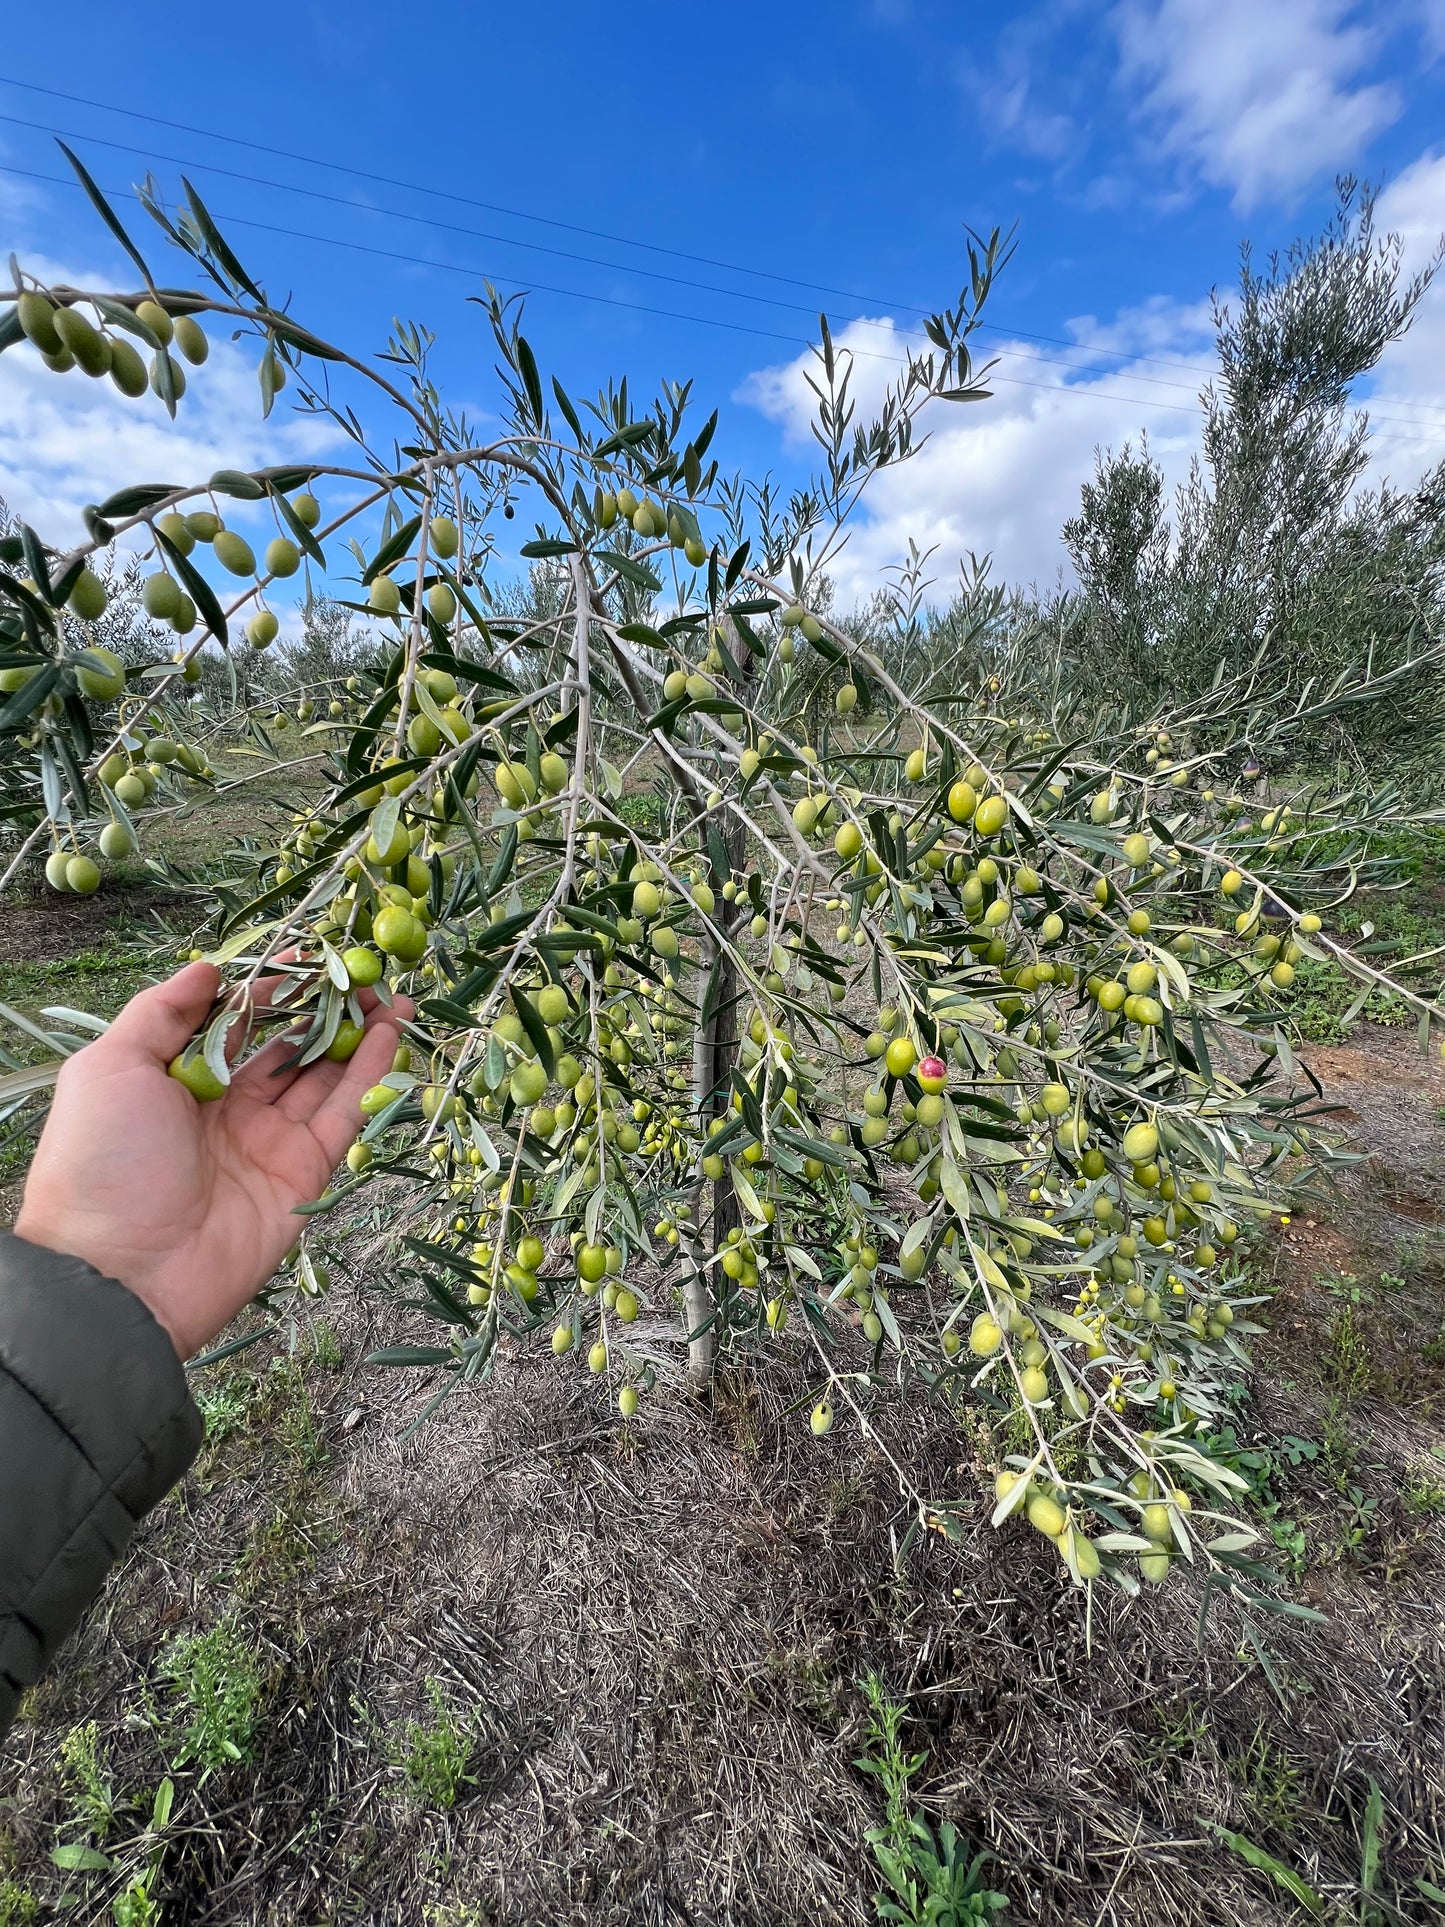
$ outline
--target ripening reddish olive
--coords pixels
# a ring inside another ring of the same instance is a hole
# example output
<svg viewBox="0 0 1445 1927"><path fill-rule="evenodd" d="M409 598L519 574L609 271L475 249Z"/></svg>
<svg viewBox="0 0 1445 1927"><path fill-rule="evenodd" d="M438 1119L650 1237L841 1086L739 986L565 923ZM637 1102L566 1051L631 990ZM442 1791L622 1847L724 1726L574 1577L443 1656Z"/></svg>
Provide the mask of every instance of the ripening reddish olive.
<svg viewBox="0 0 1445 1927"><path fill-rule="evenodd" d="M944 1089L948 1070L945 1063L939 1056L927 1055L921 1059L917 1067L917 1079L922 1089L928 1093L939 1093Z"/></svg>

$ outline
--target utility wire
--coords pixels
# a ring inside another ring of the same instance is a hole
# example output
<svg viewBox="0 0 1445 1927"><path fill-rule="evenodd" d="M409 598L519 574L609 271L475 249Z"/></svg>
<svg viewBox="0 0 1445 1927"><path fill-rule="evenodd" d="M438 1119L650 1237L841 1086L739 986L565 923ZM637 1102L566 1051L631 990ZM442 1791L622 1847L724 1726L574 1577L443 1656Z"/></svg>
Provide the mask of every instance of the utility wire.
<svg viewBox="0 0 1445 1927"><path fill-rule="evenodd" d="M330 235L308 232L228 213L216 216L228 225L340 249L477 280L490 279L481 268L379 247ZM807 338L719 318L670 310L617 297L527 279L527 289L620 308L649 315L783 343L796 349L813 346ZM1081 399L1097 399L1198 415L1197 406L1112 394L1097 389L1073 387L1063 383L1035 382L990 372L986 379ZM80 190L79 181L0 163L0 172ZM845 344L837 352L902 368L908 365L905 359ZM139 199L133 190L108 188L103 191L113 199Z"/></svg>
<svg viewBox="0 0 1445 1927"><path fill-rule="evenodd" d="M461 205L688 262L832 296L836 299L926 316L933 310L915 303L867 295L793 277L765 269L680 250L485 201L420 183L377 174L342 162L304 154L58 90L0 74L1 84L183 133L192 134L262 154L449 201ZM1080 351L1085 346L1077 341L985 321L979 327L1007 336ZM1133 359L1155 366L1195 372L1193 364L1174 358L1137 356ZM1119 357L1124 351L1103 350Z"/></svg>
<svg viewBox="0 0 1445 1927"><path fill-rule="evenodd" d="M343 196L220 167L208 163L0 113L0 122L66 139L82 141L175 166L327 203L354 213L369 214L612 270L667 282L677 286L816 316L816 306L765 294L745 291L559 248L395 209L359 202ZM1197 392L1187 384L1129 372L1126 379L1183 393ZM1088 373L1095 372L1094 363L1040 354L1031 359ZM828 317L845 325L882 327L888 325L861 317ZM898 334L915 339L926 339L921 330L898 330ZM1123 351L1103 350L1111 359L1125 359ZM1074 344L1077 353L1091 352L1081 344Z"/></svg>
<svg viewBox="0 0 1445 1927"><path fill-rule="evenodd" d="M394 187L521 220L526 220L600 240L801 288L813 288L841 299L871 303L872 297L740 264L680 250L493 203L416 182L375 173L343 163L280 148L75 95L0 74L0 83L76 104L140 120L175 131L196 135L310 166L325 168L376 184ZM931 311L914 303L878 303L874 304L901 307L923 315Z"/></svg>
<svg viewBox="0 0 1445 1927"><path fill-rule="evenodd" d="M512 208L475 199L420 183L380 175L343 163L294 152L252 140L197 127L108 102L98 101L1 74L0 83L24 90L180 132L192 134L279 158L426 195L583 235L621 245L771 281L784 285L830 294L836 298L925 315L932 311L913 303L872 297L778 274L773 271L678 250ZM199 162L192 163L92 135L71 134L67 138L88 138L97 144L141 154L175 165L190 166L274 190L291 192L365 212L374 212L390 218L430 225L454 232L624 272L632 272L736 299L760 301L813 313L813 305L787 303L741 290L729 290L679 277L555 249L513 237L496 235L443 222L434 222L423 216L409 215L400 210L368 207L324 192L244 174ZM1091 353L1086 343L982 321L980 329L1014 338L1069 348L1076 353ZM1093 352L1148 365L1175 368L1197 376L1200 371L1195 364L1171 358L1137 355L1129 358L1124 350L1100 349ZM1132 382L1175 388L1183 393L1187 384L1166 382L1124 369L1110 371ZM630 305L640 311L700 322L703 318L669 316L668 311L649 309L640 304L625 304L600 297L590 297L615 305ZM1090 372L1089 362L1068 362L1042 355L1034 359ZM50 133L64 132L2 114L0 119ZM1418 426L1416 418L1376 416L1376 420L1407 426ZM579 291L554 289L549 291L586 299ZM1430 428L1436 425L1423 416L1418 420ZM1018 384L1048 388L1052 384ZM1434 409L1432 404L1415 404L1426 409ZM766 331L750 331L765 335Z"/></svg>
<svg viewBox="0 0 1445 1927"><path fill-rule="evenodd" d="M529 280L525 283L528 289L782 343L798 349L815 345L806 338L714 317L679 312L603 294ZM228 213L218 217L230 224L315 245L327 246L473 279L491 279L480 268L377 247L327 234L317 234ZM1173 403L1060 382L1038 382L990 370L986 378L991 382L1022 387L1072 399L1105 401L1195 415L1202 413L1198 404ZM1433 442L1445 433L1445 426L1411 418L1371 415L1372 421L1437 431L1433 434L1394 437L1398 442ZM82 191L78 180L0 163L0 172ZM907 360L847 344L839 352L904 368ZM140 200L133 189L105 188L111 199ZM1111 373L1126 380L1148 380L1121 369Z"/></svg>

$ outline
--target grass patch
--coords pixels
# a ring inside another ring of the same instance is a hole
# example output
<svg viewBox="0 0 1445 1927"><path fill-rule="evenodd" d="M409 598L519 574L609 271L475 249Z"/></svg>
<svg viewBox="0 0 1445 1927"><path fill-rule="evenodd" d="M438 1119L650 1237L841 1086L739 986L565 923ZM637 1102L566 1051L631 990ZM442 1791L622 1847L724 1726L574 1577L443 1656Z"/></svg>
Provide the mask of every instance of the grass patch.
<svg viewBox="0 0 1445 1927"><path fill-rule="evenodd" d="M172 1691L174 1716L180 1729L176 1767L195 1761L210 1771L249 1760L265 1697L265 1682L250 1645L245 1640L235 1617L229 1614L204 1633L182 1633L166 1644L158 1670Z"/></svg>
<svg viewBox="0 0 1445 1927"><path fill-rule="evenodd" d="M883 1797L885 1813L882 1823L868 1829L865 1838L887 1886L873 1897L879 1919L905 1927L965 1927L1002 1914L1008 1905L1007 1896L984 1886L984 1868L991 1856L984 1852L974 1853L947 1820L936 1833L921 1812L912 1811L911 1781L922 1769L926 1755L907 1752L902 1739L904 1707L890 1695L878 1673L869 1673L864 1680L869 1751L854 1763L875 1779Z"/></svg>
<svg viewBox="0 0 1445 1927"><path fill-rule="evenodd" d="M1296 1820L1301 1798L1301 1774L1298 1764L1281 1748L1274 1743L1262 1723L1256 1727L1242 1754L1225 1759L1226 1771L1238 1786L1253 1823L1278 1832L1288 1832Z"/></svg>
<svg viewBox="0 0 1445 1927"><path fill-rule="evenodd" d="M1236 1426L1243 1420L1239 1417L1196 1441L1213 1459L1247 1481L1246 1501L1266 1528L1292 1579L1300 1579L1308 1563L1308 1547L1304 1528L1289 1505L1282 1489L1291 1470L1320 1458L1326 1449L1319 1441L1291 1435L1245 1442ZM1238 1404L1243 1403L1242 1387Z"/></svg>
<svg viewBox="0 0 1445 1927"><path fill-rule="evenodd" d="M99 1755L99 1728L94 1720L67 1732L61 1746L62 1770L71 1794L76 1816L90 1834L103 1839L115 1821L116 1801L113 1788L101 1765Z"/></svg>
<svg viewBox="0 0 1445 1927"><path fill-rule="evenodd" d="M102 1016L112 1016L150 979L140 960L119 947L108 945L80 950L69 957L35 962L8 962L0 965L0 998L32 1015L49 1004L67 1003Z"/></svg>
<svg viewBox="0 0 1445 1927"><path fill-rule="evenodd" d="M439 1680L428 1677L426 1689L435 1717L430 1725L411 1721L406 1728L404 1749L398 1755L411 1799L422 1808L447 1811L455 1806L463 1788L475 1782L468 1770L475 1750L475 1739L446 1703Z"/></svg>
<svg viewBox="0 0 1445 1927"><path fill-rule="evenodd" d="M294 1357L275 1358L263 1372L244 1371L203 1377L192 1384L192 1392L205 1424L206 1455L199 1469L203 1480L212 1484L223 1471L235 1475L256 1470L258 1457L286 1459L293 1470L310 1473L326 1463L325 1447L315 1421L301 1363ZM235 1438L243 1441L241 1448L226 1456L221 1451Z"/></svg>
<svg viewBox="0 0 1445 1927"><path fill-rule="evenodd" d="M1365 892L1330 917L1331 934L1347 944L1364 961L1393 973L1427 994L1438 982L1442 961L1437 955L1412 971L1408 960L1445 947L1445 836L1436 828L1406 830L1378 839L1377 852L1396 859L1403 889ZM1298 967L1288 1015L1293 1031L1306 1042L1341 1043L1356 1020L1401 1027L1417 1022L1417 1015L1404 1000L1388 992L1372 991L1354 1017L1350 1016L1364 985L1336 964L1304 959Z"/></svg>
<svg viewBox="0 0 1445 1927"><path fill-rule="evenodd" d="M40 1918L40 1901L30 1890L8 1876L0 1878L0 1927L28 1927Z"/></svg>
<svg viewBox="0 0 1445 1927"><path fill-rule="evenodd" d="M1370 1384L1374 1368L1373 1354L1368 1328L1368 1315L1362 1302L1347 1300L1333 1314L1327 1329L1324 1362L1326 1377L1345 1400L1352 1401L1364 1393Z"/></svg>

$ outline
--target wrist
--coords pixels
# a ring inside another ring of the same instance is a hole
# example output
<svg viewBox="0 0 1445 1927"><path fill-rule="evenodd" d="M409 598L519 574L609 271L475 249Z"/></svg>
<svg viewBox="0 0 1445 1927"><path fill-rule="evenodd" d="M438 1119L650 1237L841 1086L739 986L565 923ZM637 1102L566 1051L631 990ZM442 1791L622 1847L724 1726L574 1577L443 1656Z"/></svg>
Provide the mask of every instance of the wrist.
<svg viewBox="0 0 1445 1927"><path fill-rule="evenodd" d="M146 1280L136 1275L136 1269L112 1246L91 1239L71 1221L59 1222L42 1210L23 1201L13 1226L13 1235L38 1247L82 1261L102 1276L114 1279L143 1304L169 1337L179 1359L183 1362L192 1354L167 1314L160 1294L148 1288Z"/></svg>

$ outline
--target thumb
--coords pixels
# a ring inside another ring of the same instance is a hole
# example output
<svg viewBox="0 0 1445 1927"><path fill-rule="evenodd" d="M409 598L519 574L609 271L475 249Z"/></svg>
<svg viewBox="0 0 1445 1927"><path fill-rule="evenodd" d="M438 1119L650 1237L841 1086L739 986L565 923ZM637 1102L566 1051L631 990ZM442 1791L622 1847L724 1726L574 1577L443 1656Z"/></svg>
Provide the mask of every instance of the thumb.
<svg viewBox="0 0 1445 1927"><path fill-rule="evenodd" d="M220 986L220 972L208 962L196 961L187 965L166 982L144 990L131 999L115 1019L101 1043L135 1056L167 1064L190 1040L211 1009Z"/></svg>

